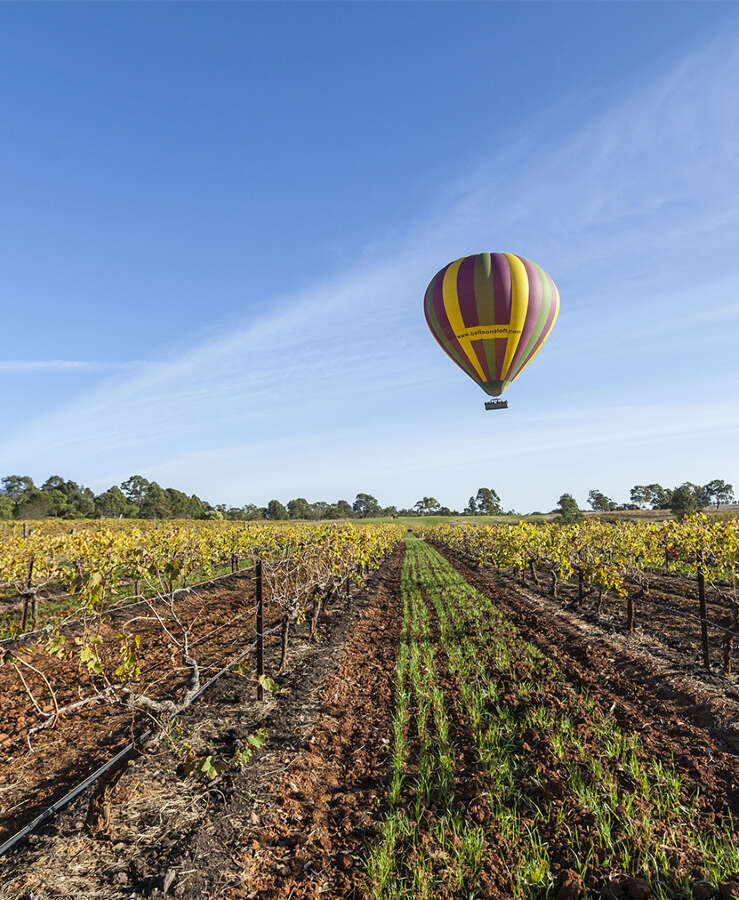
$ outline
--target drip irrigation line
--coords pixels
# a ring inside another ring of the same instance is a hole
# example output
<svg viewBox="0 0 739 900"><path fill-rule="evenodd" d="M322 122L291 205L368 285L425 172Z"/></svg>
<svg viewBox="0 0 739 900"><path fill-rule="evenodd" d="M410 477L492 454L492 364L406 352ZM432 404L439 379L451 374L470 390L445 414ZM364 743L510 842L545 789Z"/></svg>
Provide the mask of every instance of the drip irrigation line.
<svg viewBox="0 0 739 900"><path fill-rule="evenodd" d="M151 738L154 734L154 729L149 729L137 737L61 798L42 811L38 816L8 839L0 847L0 856L4 855L55 814L65 807L88 787L92 785L118 763ZM240 653L201 687L192 698L187 708L200 698L202 694L258 646L256 640ZM281 624L263 632L263 637L267 637L281 628ZM172 720L179 712L169 716L164 720L165 724Z"/></svg>

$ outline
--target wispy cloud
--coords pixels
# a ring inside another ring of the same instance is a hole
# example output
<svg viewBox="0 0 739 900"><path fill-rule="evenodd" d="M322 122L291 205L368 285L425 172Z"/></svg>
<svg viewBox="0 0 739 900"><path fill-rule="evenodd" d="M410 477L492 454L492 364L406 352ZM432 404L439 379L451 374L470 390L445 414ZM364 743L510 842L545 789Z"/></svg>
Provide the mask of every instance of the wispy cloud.
<svg viewBox="0 0 739 900"><path fill-rule="evenodd" d="M45 372L50 373L97 371L102 372L151 365L140 361L131 361L111 362L88 360L69 360L55 359L53 360L0 360L0 372L11 373Z"/></svg>
<svg viewBox="0 0 739 900"><path fill-rule="evenodd" d="M627 464L626 444L637 458L646 442L689 442L691 420L721 437L737 434L732 403L700 404L656 403L653 395L624 407L619 398L641 394L639 357L654 370L670 368L670 396L697 392L711 373L709 360L696 365L674 346L690 343L695 328L713 329L719 347L729 346L731 329L719 326L736 318L736 287L739 282L739 199L732 187L739 183L739 120L726 92L739 81L739 47L726 35L679 63L656 82L557 144L516 136L520 156L507 150L479 162L440 194L444 201L407 225L404 239L380 240L358 268L333 275L297 294L264 298L267 311L228 333L154 365L65 361L0 363L0 371L98 371L103 378L88 394L0 439L0 464L45 474L51 468L104 484L135 471L221 499L260 500L294 490L328 497L346 494L374 479L404 494L386 498L412 503L417 489L438 479L457 490L463 478L477 479L498 460L525 454L515 503L525 505L551 477L546 465L551 455L598 447L601 466ZM423 289L434 272L452 257L484 249L510 249L531 256L553 272L564 296L561 323L517 396L537 409L536 417L482 418L473 389L456 373L427 335L420 310ZM547 423L542 408L559 409L576 378L580 395L573 419ZM672 349L653 345L645 357L644 346L655 333L674 335ZM619 367L619 357L632 354L630 368ZM724 362L735 385L736 362Z"/></svg>

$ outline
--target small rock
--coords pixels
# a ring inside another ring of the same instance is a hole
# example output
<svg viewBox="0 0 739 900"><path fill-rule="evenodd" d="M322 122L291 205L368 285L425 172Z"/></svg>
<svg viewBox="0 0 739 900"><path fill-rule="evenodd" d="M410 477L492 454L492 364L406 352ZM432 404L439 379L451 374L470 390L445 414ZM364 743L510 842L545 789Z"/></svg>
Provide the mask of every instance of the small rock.
<svg viewBox="0 0 739 900"><path fill-rule="evenodd" d="M697 881L691 884L691 893L693 900L713 900L717 895L716 891L708 881Z"/></svg>

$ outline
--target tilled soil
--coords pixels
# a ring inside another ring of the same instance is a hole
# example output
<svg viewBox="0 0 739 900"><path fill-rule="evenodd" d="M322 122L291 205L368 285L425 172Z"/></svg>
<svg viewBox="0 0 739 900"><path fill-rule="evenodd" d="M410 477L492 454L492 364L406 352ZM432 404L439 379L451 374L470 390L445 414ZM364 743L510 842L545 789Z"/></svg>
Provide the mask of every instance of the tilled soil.
<svg viewBox="0 0 739 900"><path fill-rule="evenodd" d="M327 882L338 885L359 880L358 855L365 828L371 828L375 796L379 802L384 789L392 659L397 643L397 580L402 553L399 549L365 585L335 603L320 617L317 642L309 641L307 623L291 638L285 674L276 673L280 648L268 648L264 665L283 693L255 702L256 683L251 671L227 675L176 720L166 736L131 765L113 792L108 831L92 837L83 823L91 794L89 790L3 862L0 899L31 900L71 897L125 900L129 898L173 896L191 898L283 896L281 882L291 880L299 892L291 896L313 896ZM208 753L225 766L222 773L212 781L184 775L183 764L190 749L199 758ZM257 729L266 729L269 739L244 768L226 765ZM299 872L290 861L296 853L302 858ZM321 896L345 896L341 887L334 893ZM338 821L328 808L341 810ZM335 853L324 851L334 841ZM377 647L374 664L368 659Z"/></svg>
<svg viewBox="0 0 739 900"><path fill-rule="evenodd" d="M99 621L86 623L86 635L80 628L66 630L61 653L50 653L43 642L5 653L5 665L0 666L0 692L3 698L3 714L0 735L0 842L35 817L46 806L60 797L149 725L144 711L134 711L123 702L110 703L113 694L59 716L52 726L34 733L32 729L45 721L38 710L48 713L103 691L107 682L80 661L80 641L93 639L92 647L113 684L122 680L114 673L121 661L122 632L139 636L141 644L135 650L141 671L126 686L152 699L179 698L187 688L191 672L182 664L180 652L150 608L138 607L123 613L107 612ZM214 586L203 586L177 602L176 609L181 622L190 630L191 653L199 662L203 682L255 639L255 589L252 575L231 576ZM174 638L183 637L162 603L155 608ZM265 604L265 629L279 620L282 611L275 605Z"/></svg>
<svg viewBox="0 0 739 900"><path fill-rule="evenodd" d="M322 711L310 739L285 774L270 787L259 822L244 833L245 849L241 858L243 889L229 893L229 898L281 898L295 900L302 898L363 896L365 889L361 853L377 827L387 782L389 737L392 711L393 674L402 617L398 584L402 556L396 556L372 603L358 623L339 667L324 689Z"/></svg>
<svg viewBox="0 0 739 900"><path fill-rule="evenodd" d="M700 614L696 580L674 573L667 574L650 572L646 579L647 595L634 599L636 629L639 634L662 644L674 652L686 666L702 667L701 625L698 619ZM557 591L560 602L572 606L587 621L626 634L626 600L611 593L604 594L598 603L595 594L587 595L579 602L577 582L573 581L558 584ZM706 618L711 623L739 633L739 626L731 609L716 589L709 584L706 588ZM720 630L709 626L708 631L709 660L714 673L724 673L727 641L731 636ZM732 638L729 653L731 672L724 680L739 697L739 677L736 656L739 651L739 638ZM551 577L548 571L538 568L537 575L542 589L548 591L551 584ZM629 591L638 594L639 587L631 582Z"/></svg>
<svg viewBox="0 0 739 900"><path fill-rule="evenodd" d="M437 546L438 550L470 584L493 599L502 612L515 624L523 637L546 653L576 686L586 688L603 708L610 709L622 728L640 734L646 748L663 760L673 759L675 766L712 799L716 813L737 812L739 808L739 706L714 686L678 674L638 646L629 646L629 640L619 635L609 635L544 598L504 585L492 570L476 570L445 548Z"/></svg>

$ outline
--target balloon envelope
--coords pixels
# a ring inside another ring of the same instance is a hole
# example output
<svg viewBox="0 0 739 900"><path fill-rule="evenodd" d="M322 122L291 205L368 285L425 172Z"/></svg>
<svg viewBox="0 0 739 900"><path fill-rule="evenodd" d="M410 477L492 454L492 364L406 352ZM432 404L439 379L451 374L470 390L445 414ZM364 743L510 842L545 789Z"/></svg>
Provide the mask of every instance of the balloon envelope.
<svg viewBox="0 0 739 900"><path fill-rule="evenodd" d="M551 277L537 264L511 253L481 253L460 258L441 269L430 282L424 300L426 320L436 340L455 363L491 396L500 396L537 353L550 333L559 312L559 293Z"/></svg>

